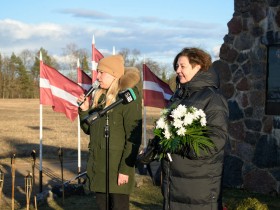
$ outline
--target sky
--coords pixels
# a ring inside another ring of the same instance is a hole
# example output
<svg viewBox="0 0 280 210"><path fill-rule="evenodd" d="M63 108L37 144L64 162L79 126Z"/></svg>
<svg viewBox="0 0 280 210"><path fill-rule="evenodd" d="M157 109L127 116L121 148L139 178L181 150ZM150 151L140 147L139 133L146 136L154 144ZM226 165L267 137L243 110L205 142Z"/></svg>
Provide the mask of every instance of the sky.
<svg viewBox="0 0 280 210"><path fill-rule="evenodd" d="M172 62L177 53L184 47L199 47L209 52L215 60L218 55L224 37L228 32L227 23L231 20L234 10L234 0L201 0L197 1L179 0L166 1L162 0L143 0L139 1L127 0L105 0L101 1L87 0L49 0L45 1L31 0L10 0L1 4L0 23L0 52L2 56L10 56L13 51L16 55L25 49L32 50L38 50L42 47L47 50L49 55L59 58L63 55L63 50L70 44L74 44L80 49L86 49L91 54L91 45L93 36L94 36L96 48L105 56L112 54L114 48L116 53L122 49L126 48L130 50L139 50L143 59L149 58L158 62L172 65Z"/></svg>

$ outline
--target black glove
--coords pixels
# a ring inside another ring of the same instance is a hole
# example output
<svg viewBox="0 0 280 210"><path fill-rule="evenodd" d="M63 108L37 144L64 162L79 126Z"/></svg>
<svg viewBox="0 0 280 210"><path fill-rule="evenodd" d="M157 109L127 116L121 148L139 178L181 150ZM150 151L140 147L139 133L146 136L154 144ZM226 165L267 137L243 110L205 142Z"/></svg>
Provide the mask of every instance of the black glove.
<svg viewBox="0 0 280 210"><path fill-rule="evenodd" d="M148 164L155 160L156 155L160 152L160 146L159 141L160 141L159 137L155 136L153 139L149 139L147 146L144 151L137 156L137 162L139 162L143 164Z"/></svg>

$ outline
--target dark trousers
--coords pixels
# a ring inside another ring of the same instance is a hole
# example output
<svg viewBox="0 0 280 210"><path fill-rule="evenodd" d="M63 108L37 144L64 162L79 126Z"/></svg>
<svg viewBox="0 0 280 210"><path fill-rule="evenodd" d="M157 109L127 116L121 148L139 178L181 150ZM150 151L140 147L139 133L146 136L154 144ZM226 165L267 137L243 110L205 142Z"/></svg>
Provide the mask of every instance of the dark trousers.
<svg viewBox="0 0 280 210"><path fill-rule="evenodd" d="M114 210L129 210L129 195L125 194L120 194L110 193L109 196L109 208L107 209ZM106 210L106 193L96 193L96 202L99 209L100 210Z"/></svg>

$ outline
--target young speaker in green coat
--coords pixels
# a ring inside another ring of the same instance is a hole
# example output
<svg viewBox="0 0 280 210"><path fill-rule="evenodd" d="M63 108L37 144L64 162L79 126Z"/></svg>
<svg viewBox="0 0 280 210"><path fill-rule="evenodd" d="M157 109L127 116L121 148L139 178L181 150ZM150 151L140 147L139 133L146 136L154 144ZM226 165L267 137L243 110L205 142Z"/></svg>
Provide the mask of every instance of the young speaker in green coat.
<svg viewBox="0 0 280 210"><path fill-rule="evenodd" d="M80 107L79 112L81 123L81 127L86 134L90 135L89 154L87 165L87 171L86 188L90 191L95 192L97 204L100 209L105 209L106 205L106 141L104 128L106 124L106 113L97 119L92 123L86 123L85 119L94 113L97 113L119 100L119 93L130 88L137 98L131 102L126 104L120 103L108 112L109 136L109 193L110 209L116 210L120 209L124 210L129 208L129 196L134 188L135 165L136 159L142 138L142 101L136 85L140 80L140 73L138 69L134 68L125 68L122 55L112 55L101 59L97 67L97 80L99 83L99 88L93 92L91 101L82 94L77 102L84 102Z"/></svg>

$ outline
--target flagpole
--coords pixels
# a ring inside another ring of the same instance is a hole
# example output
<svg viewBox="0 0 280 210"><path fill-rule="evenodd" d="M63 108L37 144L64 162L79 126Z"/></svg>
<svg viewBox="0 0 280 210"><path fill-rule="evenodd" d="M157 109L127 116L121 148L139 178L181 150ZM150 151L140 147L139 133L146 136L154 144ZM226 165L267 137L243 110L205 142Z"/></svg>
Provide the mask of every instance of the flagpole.
<svg viewBox="0 0 280 210"><path fill-rule="evenodd" d="M148 147L147 146L147 142L146 131L146 108L144 105L144 148Z"/></svg>
<svg viewBox="0 0 280 210"><path fill-rule="evenodd" d="M144 148L148 147L147 146L147 142L146 129L146 108L147 107L143 106L144 108L143 112L144 110ZM143 69L145 62L145 55L144 57L144 61L142 67L142 71L143 85L144 87L144 67Z"/></svg>
<svg viewBox="0 0 280 210"><path fill-rule="evenodd" d="M146 107L144 104L143 108L144 120L143 119L144 126L143 126L144 128L144 132L143 130L144 136L144 148L145 150L147 146L147 142L146 127ZM145 58L144 56L144 61L142 67L142 74L143 86L142 90L144 90L144 68L145 62ZM144 169L144 173L146 174L147 166L146 164L143 165ZM144 99L143 102L144 103Z"/></svg>
<svg viewBox="0 0 280 210"><path fill-rule="evenodd" d="M92 41L92 83L94 83L96 79L97 73L96 69L97 67L97 63L95 57L95 39L93 34Z"/></svg>
<svg viewBox="0 0 280 210"><path fill-rule="evenodd" d="M81 145L80 132L81 134L80 127L80 118L78 114L77 128L78 126L78 176L81 172ZM78 58L77 65L77 71L80 67L80 63ZM78 71L77 73L77 79L78 77ZM80 180L81 179L77 180L80 181ZM79 81L78 82L79 84Z"/></svg>
<svg viewBox="0 0 280 210"><path fill-rule="evenodd" d="M80 133L81 135L80 126L80 118L78 114L77 127L78 125L78 175L80 175L81 171L81 144ZM80 182L80 179L79 180Z"/></svg>
<svg viewBox="0 0 280 210"><path fill-rule="evenodd" d="M40 192L42 192L42 148L43 132L43 123L42 116L43 118L42 113L43 115L42 109L42 105L40 102L40 136L39 134L40 142L40 148L39 157L40 161L39 172L39 182ZM42 61L42 54L40 50L40 65ZM41 67L40 70L41 72Z"/></svg>
<svg viewBox="0 0 280 210"><path fill-rule="evenodd" d="M111 54L115 55L115 46L113 46L113 53Z"/></svg>
<svg viewBox="0 0 280 210"><path fill-rule="evenodd" d="M97 68L99 60L103 58L104 57L95 47L95 39L93 34L92 41L92 84L96 81L97 77Z"/></svg>

